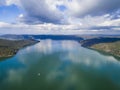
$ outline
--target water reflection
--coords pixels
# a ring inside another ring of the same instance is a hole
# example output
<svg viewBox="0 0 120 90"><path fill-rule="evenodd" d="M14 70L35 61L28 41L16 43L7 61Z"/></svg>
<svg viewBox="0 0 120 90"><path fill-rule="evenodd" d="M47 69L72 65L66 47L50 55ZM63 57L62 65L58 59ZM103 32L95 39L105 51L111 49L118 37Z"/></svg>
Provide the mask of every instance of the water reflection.
<svg viewBox="0 0 120 90"><path fill-rule="evenodd" d="M23 49L19 51L17 55L5 61L1 62L0 63L0 90L25 90L27 89L32 90L36 89L49 90L102 90L100 89L109 90L119 90L120 88L120 62L113 57L111 56L105 56L97 52L81 47L79 43L74 41L58 41L46 40L42 40L41 42L33 46L28 47Z"/></svg>

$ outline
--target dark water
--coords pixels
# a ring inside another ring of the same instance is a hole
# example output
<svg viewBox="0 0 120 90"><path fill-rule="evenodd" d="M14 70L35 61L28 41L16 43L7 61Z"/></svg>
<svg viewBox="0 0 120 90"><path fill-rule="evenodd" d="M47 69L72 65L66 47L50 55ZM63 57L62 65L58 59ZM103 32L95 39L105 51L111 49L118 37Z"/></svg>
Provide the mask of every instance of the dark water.
<svg viewBox="0 0 120 90"><path fill-rule="evenodd" d="M120 61L111 56L101 54L95 51L91 50L81 47L79 43L74 41L58 41L44 40L39 43L35 45L28 47L25 48L19 51L14 57L7 59L5 59L1 60L0 65L0 90L120 90Z"/></svg>

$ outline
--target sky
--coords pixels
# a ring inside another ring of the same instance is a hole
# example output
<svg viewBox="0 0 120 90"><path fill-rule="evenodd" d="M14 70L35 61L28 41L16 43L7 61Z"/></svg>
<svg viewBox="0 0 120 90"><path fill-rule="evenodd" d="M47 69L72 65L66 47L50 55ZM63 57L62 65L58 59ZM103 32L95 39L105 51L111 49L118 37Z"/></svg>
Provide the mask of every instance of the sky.
<svg viewBox="0 0 120 90"><path fill-rule="evenodd" d="M83 34L120 34L120 0L0 0L0 34L78 34L76 35Z"/></svg>

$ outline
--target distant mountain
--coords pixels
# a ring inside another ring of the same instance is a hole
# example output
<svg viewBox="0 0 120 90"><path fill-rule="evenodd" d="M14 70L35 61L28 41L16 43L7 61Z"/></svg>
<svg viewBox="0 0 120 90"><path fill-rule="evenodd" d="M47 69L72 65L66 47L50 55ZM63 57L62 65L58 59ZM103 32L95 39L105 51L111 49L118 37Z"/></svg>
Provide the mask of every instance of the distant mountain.
<svg viewBox="0 0 120 90"><path fill-rule="evenodd" d="M18 46L23 44L23 47L25 43L27 43L23 41L26 40L24 41L29 40L31 40L29 41L26 41L30 43L32 42L30 41L32 40L33 41L38 39L43 40L47 39L56 40L72 40L77 41L81 43L81 46L88 48L89 48L101 51L108 52L109 50L109 53L113 55L120 56L120 36L118 35L109 35L105 36L104 34L104 36L100 35L96 36L98 35L11 35L7 34L9 35L1 35L0 38L3 38L1 39L0 43L1 47L0 45L1 48L2 46L1 51L4 51L3 49L6 49L6 52L8 49L9 51L7 52L12 52L12 50L16 52L16 48L14 49L9 48L7 49L6 48L5 45L10 45L12 45L14 48L13 44ZM19 44L15 44L16 42L13 41L15 40L21 40L21 42L19 41L20 43ZM9 41L5 41L7 43L4 43L4 40L3 42L2 39L6 39ZM12 40L14 43L10 43L12 44L9 43L12 42L8 40ZM4 45L3 45L1 44L5 44ZM10 47L10 46L6 46L9 47ZM3 48L4 46L5 48Z"/></svg>
<svg viewBox="0 0 120 90"><path fill-rule="evenodd" d="M83 40L83 38L73 35L3 35L1 36L0 37L0 38L7 39L11 39L15 40L18 39L16 40L23 39L32 39L30 38L35 39L43 39L41 40L45 39L58 40L74 40L79 41Z"/></svg>
<svg viewBox="0 0 120 90"><path fill-rule="evenodd" d="M84 39L85 40L98 38L102 37L103 39L106 38L120 38L120 35L104 35L100 34L96 35L95 34L81 35L16 35L12 34L14 35L10 34L5 34L7 35L0 35L0 38L14 40L28 39L32 39L30 38L35 39L43 39L41 40L45 39L58 40L71 40L80 41Z"/></svg>
<svg viewBox="0 0 120 90"><path fill-rule="evenodd" d="M2 39L15 40L19 40L24 39L24 36L20 35L13 35L8 34L4 35L1 35L0 38Z"/></svg>
<svg viewBox="0 0 120 90"><path fill-rule="evenodd" d="M88 39L80 41L81 45L81 46L85 47L89 47L96 44L103 43L108 43L113 42L120 41L120 38L113 38L109 37L111 38L105 37L100 37L98 38Z"/></svg>
<svg viewBox="0 0 120 90"><path fill-rule="evenodd" d="M98 34L85 34L81 35L76 35L86 40L88 39L101 38L99 37L106 38L120 38L120 35L110 35Z"/></svg>

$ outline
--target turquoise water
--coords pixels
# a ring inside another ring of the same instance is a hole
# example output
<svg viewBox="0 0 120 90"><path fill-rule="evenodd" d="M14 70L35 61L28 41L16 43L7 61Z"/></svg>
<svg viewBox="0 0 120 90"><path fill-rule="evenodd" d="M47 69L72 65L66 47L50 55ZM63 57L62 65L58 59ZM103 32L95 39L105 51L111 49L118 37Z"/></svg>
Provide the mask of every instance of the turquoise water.
<svg viewBox="0 0 120 90"><path fill-rule="evenodd" d="M6 59L2 59L0 63L0 90L120 90L120 62L112 56L101 54L98 52L88 49L81 47L81 46L78 42L72 41L58 41L46 40L42 40L41 42L32 46L27 47L21 50L14 56L10 58Z"/></svg>

